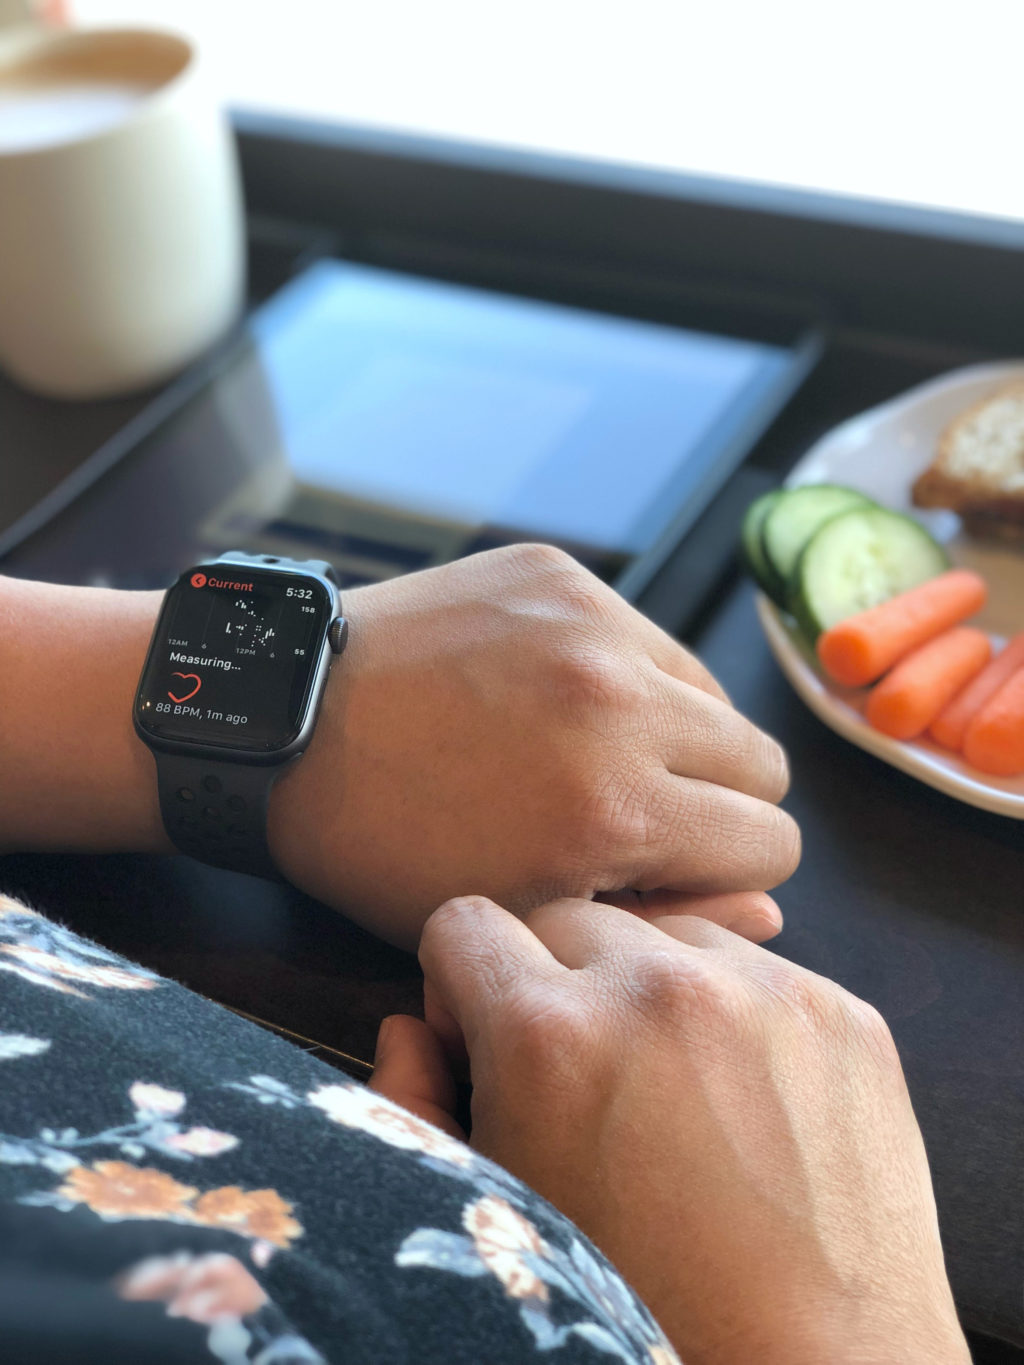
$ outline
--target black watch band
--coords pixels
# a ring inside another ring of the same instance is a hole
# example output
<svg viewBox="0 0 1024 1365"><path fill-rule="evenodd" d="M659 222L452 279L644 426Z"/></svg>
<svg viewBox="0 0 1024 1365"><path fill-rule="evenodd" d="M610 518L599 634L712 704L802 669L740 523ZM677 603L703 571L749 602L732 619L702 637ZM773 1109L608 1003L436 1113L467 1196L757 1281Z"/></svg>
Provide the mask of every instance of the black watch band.
<svg viewBox="0 0 1024 1365"><path fill-rule="evenodd" d="M167 753L155 752L160 809L167 834L181 851L201 861L232 870L272 879L280 877L271 857L266 836L267 815L271 788L283 767L260 767Z"/></svg>
<svg viewBox="0 0 1024 1365"><path fill-rule="evenodd" d="M265 878L282 880L267 843L267 819L270 795L274 782L290 765L291 760L273 764L226 761L216 756L175 753L153 747L161 813L167 835L181 852L212 865ZM327 579L337 590L338 582L334 566L322 561L305 561L231 551L216 562L265 568L301 569ZM339 613L332 624L330 639L332 653L343 651L348 626L340 614L340 600L335 593Z"/></svg>

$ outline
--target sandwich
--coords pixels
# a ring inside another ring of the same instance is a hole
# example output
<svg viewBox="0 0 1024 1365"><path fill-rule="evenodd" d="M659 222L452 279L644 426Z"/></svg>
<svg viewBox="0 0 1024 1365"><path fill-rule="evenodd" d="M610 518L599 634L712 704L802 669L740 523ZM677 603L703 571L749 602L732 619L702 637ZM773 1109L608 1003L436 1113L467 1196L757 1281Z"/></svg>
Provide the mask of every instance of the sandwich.
<svg viewBox="0 0 1024 1365"><path fill-rule="evenodd" d="M922 508L950 508L962 517L966 530L973 535L1024 542L1024 379L1018 379L989 395L963 412L945 428L939 439L936 457L913 484L913 503Z"/></svg>

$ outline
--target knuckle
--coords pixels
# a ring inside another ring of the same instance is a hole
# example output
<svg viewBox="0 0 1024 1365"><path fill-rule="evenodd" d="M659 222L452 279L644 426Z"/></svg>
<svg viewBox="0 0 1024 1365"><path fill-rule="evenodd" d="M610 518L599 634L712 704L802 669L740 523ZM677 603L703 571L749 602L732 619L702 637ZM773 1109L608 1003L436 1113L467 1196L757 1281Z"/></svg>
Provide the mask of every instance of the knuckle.
<svg viewBox="0 0 1024 1365"><path fill-rule="evenodd" d="M732 1013L734 1001L722 973L708 958L664 949L645 953L631 962L631 981L633 992L639 1004L657 1020L662 1021L667 1017L720 1019Z"/></svg>
<svg viewBox="0 0 1024 1365"><path fill-rule="evenodd" d="M487 897L476 895L465 895L452 898L437 907L427 919L421 934L421 951L430 949L437 943L443 943L453 934L460 934L468 916L476 916L494 906Z"/></svg>
<svg viewBox="0 0 1024 1365"><path fill-rule="evenodd" d="M737 876L742 875L745 890L765 890L786 880L798 867L801 850L800 830L793 818L769 801L751 797L708 782L696 782L687 786L682 797L681 813L675 823L683 825L687 831L694 890L719 890L718 880L723 862L727 861Z"/></svg>
<svg viewBox="0 0 1024 1365"><path fill-rule="evenodd" d="M751 765L752 747L747 723L723 703L709 696L693 685L688 685L676 704L675 714L689 746L697 753L713 755L716 777L731 785L736 776Z"/></svg>
<svg viewBox="0 0 1024 1365"><path fill-rule="evenodd" d="M839 988L826 979L794 966L783 959L773 958L767 969L764 980L771 994L794 1019L813 1034L832 1034L845 1029L845 1023Z"/></svg>
<svg viewBox="0 0 1024 1365"><path fill-rule="evenodd" d="M697 848L723 848L734 842L738 831L734 829L730 830L725 792L708 783L699 782L688 785L686 790L685 819L692 843Z"/></svg>
<svg viewBox="0 0 1024 1365"><path fill-rule="evenodd" d="M551 680L554 690L567 714L576 721L592 725L596 716L610 724L617 722L624 716L637 713L643 696L641 683L614 654L603 648L588 647L578 644L558 651L551 656Z"/></svg>
<svg viewBox="0 0 1024 1365"><path fill-rule="evenodd" d="M902 1070L897 1049L888 1025L882 1015L873 1005L843 990L841 999L847 1032L855 1043L868 1054L874 1063L883 1070Z"/></svg>
<svg viewBox="0 0 1024 1365"><path fill-rule="evenodd" d="M439 918L442 923L453 921L461 921L468 916L475 916L482 912L494 908L494 903L486 896L474 894L464 894L451 898L442 904L434 913L434 917Z"/></svg>
<svg viewBox="0 0 1024 1365"><path fill-rule="evenodd" d="M799 968L779 958L773 958L759 974L761 986L766 988L775 1008L781 1008L798 1030L809 1036L816 1048L838 1048L847 1066L863 1066L877 1074L902 1079L902 1068L897 1049L888 1025L877 1009L832 981Z"/></svg>
<svg viewBox="0 0 1024 1365"><path fill-rule="evenodd" d="M535 1075L547 1074L562 1065L572 1066L576 1057L587 1048L592 1034L592 1025L580 1003L568 992L524 991L506 1006L503 1024L507 1047L516 1063L521 1064L525 1073Z"/></svg>
<svg viewBox="0 0 1024 1365"><path fill-rule="evenodd" d="M671 657L672 663L668 671L680 681L692 688L703 697L727 709L730 713L734 712L734 708L724 688L711 670L695 655L672 639L674 651Z"/></svg>
<svg viewBox="0 0 1024 1365"><path fill-rule="evenodd" d="M539 580L547 594L557 603L562 617L576 620L588 626L607 620L610 609L618 609L621 602L604 583L563 549L545 544L524 544L512 547L508 551L519 571L531 580Z"/></svg>
<svg viewBox="0 0 1024 1365"><path fill-rule="evenodd" d="M607 594L609 590L596 578L578 565L574 565L574 572L563 575L558 582L556 599L561 619L584 638L609 637L611 630L611 616Z"/></svg>
<svg viewBox="0 0 1024 1365"><path fill-rule="evenodd" d="M528 572L546 575L553 573L582 572L582 568L574 558L560 547L540 542L524 542L507 547L499 552Z"/></svg>
<svg viewBox="0 0 1024 1365"><path fill-rule="evenodd" d="M715 682L714 676L708 667L699 659L697 655L678 642L673 640L676 650L675 656L679 671L689 684L703 690L707 682Z"/></svg>
<svg viewBox="0 0 1024 1365"><path fill-rule="evenodd" d="M647 815L639 793L617 773L596 789L592 785L577 806L575 829L575 842L590 863L611 868L630 866L637 861L649 843L651 836Z"/></svg>
<svg viewBox="0 0 1024 1365"><path fill-rule="evenodd" d="M755 818L750 821L747 832L751 862L759 862L763 869L763 879L769 886L777 885L792 876L800 862L802 847L800 829L793 817L770 802L761 801Z"/></svg>

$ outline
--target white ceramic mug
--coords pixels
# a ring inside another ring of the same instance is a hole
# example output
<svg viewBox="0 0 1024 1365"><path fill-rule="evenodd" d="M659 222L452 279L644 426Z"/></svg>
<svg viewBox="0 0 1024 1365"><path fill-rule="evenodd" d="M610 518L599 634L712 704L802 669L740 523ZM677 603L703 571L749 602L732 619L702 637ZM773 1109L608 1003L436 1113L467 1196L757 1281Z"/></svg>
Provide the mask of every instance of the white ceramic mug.
<svg viewBox="0 0 1024 1365"><path fill-rule="evenodd" d="M189 40L169 33L138 30L53 30L24 26L0 32L0 365L25 386L56 397L99 397L146 386L172 373L215 341L237 316L243 299L245 264L242 198L233 138Z"/></svg>

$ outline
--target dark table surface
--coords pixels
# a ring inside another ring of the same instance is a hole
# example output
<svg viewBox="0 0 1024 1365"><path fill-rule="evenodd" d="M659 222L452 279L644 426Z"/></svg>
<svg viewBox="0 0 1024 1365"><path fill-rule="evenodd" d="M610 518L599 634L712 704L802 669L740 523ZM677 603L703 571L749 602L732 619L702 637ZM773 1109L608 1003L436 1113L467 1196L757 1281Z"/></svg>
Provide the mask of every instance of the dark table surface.
<svg viewBox="0 0 1024 1365"><path fill-rule="evenodd" d="M941 370L982 356L854 338L834 345L798 400L772 429L649 593L646 609L666 625L686 623L686 637L720 678L739 707L787 745L795 778L786 804L803 826L805 855L798 873L778 894L787 925L772 949L845 985L880 1008L895 1034L931 1161L949 1267L959 1307L968 1327L1023 1344L1021 1193L1024 1036L1024 824L975 810L928 789L834 736L801 705L779 673L758 630L750 588L723 572L745 502L779 478L813 439L835 422ZM390 1012L419 1010L421 985L416 960L379 942L297 891L198 866L183 858L34 856L0 858L0 885L97 940L309 1045L357 1075L367 1072L379 1020ZM123 408L106 404L79 427L71 414L27 405L8 435L21 431L33 459L67 437L69 462L134 414L133 399ZM19 404L0 384L0 407ZM20 491L31 502L34 485Z"/></svg>
<svg viewBox="0 0 1024 1365"><path fill-rule="evenodd" d="M1021 1081L1024 1064L1022 917L1024 913L1024 825L966 807L893 770L836 737L797 702L776 668L757 627L751 591L739 584L728 592L695 643L738 706L788 746L795 780L786 803L804 830L804 857L798 873L778 894L787 922L774 950L841 983L879 1008L895 1033L931 1162L952 1283L967 1326L1024 1342L1020 1294ZM357 1075L372 1056L377 1023L387 1012L420 1010L420 976L414 959L380 943L329 910L291 890L199 866L183 858L13 856L0 860L0 885L60 917L78 930L216 999L324 1047Z"/></svg>

